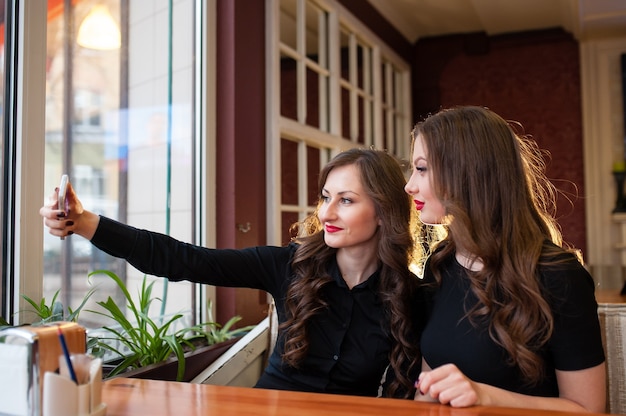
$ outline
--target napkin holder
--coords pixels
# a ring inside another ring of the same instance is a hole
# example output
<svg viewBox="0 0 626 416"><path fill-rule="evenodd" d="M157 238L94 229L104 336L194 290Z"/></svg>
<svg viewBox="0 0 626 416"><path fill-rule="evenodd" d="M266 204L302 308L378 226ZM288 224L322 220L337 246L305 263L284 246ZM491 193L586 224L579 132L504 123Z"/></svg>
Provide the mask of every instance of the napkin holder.
<svg viewBox="0 0 626 416"><path fill-rule="evenodd" d="M39 326L25 326L5 328L0 333L0 414L15 416L42 416L42 401L44 381L44 373L49 372L56 372L58 368L58 357L63 354L58 335L58 327L62 331L66 339L69 352L73 354L86 353L86 329L73 322L57 322Z"/></svg>
<svg viewBox="0 0 626 416"><path fill-rule="evenodd" d="M66 375L49 372L44 373L44 382L42 412L42 416L104 416L106 413L106 404L102 403L101 397L102 389L102 360L98 358L92 361L89 371L89 379L87 383L78 385Z"/></svg>

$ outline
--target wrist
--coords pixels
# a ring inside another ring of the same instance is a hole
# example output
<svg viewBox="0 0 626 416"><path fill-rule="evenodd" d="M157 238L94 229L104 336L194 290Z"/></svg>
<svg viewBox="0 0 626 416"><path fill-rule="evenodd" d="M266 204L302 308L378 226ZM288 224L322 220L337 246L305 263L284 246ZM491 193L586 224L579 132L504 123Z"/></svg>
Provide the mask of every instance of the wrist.
<svg viewBox="0 0 626 416"><path fill-rule="evenodd" d="M477 405L484 406L497 406L497 400L492 399L497 396L491 395L489 390L493 387L482 383L476 383L475 390L476 388L478 403L477 401Z"/></svg>
<svg viewBox="0 0 626 416"><path fill-rule="evenodd" d="M84 210L81 216L81 220L79 226L75 229L75 233L89 240L92 239L97 229L100 220L100 216L92 212Z"/></svg>

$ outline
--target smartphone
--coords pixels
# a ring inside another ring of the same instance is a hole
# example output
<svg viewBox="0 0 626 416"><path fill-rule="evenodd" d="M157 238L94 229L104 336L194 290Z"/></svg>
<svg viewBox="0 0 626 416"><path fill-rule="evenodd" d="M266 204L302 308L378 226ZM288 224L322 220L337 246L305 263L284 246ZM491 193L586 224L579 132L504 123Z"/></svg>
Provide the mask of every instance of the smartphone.
<svg viewBox="0 0 626 416"><path fill-rule="evenodd" d="M63 211L66 212L66 197L67 189L69 181L69 178L67 174L63 174L60 182L58 196L58 209ZM64 241L65 237L60 237L62 241L63 239Z"/></svg>
<svg viewBox="0 0 626 416"><path fill-rule="evenodd" d="M64 210L65 212L66 197L68 182L69 182L69 178L67 174L63 174L60 182L58 196L58 209L60 210Z"/></svg>

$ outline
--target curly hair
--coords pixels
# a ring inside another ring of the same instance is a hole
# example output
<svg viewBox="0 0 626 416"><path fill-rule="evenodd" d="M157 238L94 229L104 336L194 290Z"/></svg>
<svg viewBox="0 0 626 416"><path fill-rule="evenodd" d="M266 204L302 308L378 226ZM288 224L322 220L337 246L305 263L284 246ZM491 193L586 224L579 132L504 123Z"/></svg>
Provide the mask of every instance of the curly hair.
<svg viewBox="0 0 626 416"><path fill-rule="evenodd" d="M562 237L554 216L556 211L556 189L546 176L544 156L533 140L516 132L512 123L506 121L494 112L482 107L467 106L445 109L417 124L413 131L413 141L419 135L425 146L434 190L446 210L447 235L430 257L430 264L437 281L441 281L440 266L445 258L457 252L470 253L472 259L479 259L483 264L482 270L468 273L472 290L479 302L467 311L467 315L475 324L477 319L488 322L490 337L508 352L510 365L517 365L527 383L533 384L543 376L544 361L537 352L550 338L554 325L551 309L544 295L537 265L554 263L559 253L572 250L563 246Z"/></svg>
<svg viewBox="0 0 626 416"><path fill-rule="evenodd" d="M407 396L412 389L414 380L410 380L406 374L418 364L419 357L416 332L412 322L411 305L418 281L408 268L409 254L413 244L409 226L411 212L410 199L403 189L406 182L398 161L384 151L356 148L341 152L322 169L319 179L319 189L320 195L330 171L338 167L352 165L357 166L363 187L374 203L377 216L382 221L378 233L378 255L381 268L378 292L386 311L393 344L390 354L390 363L397 378L390 384L387 394L392 396L399 391L405 391ZM333 281L327 270L337 250L325 245L322 225L318 219L317 211L295 226L299 232L296 241L299 245L292 262L295 278L288 289L286 300L287 320L280 326L285 332L285 348L282 360L295 368L306 354L309 344L307 336L307 324L319 311L328 306L321 293L322 288Z"/></svg>

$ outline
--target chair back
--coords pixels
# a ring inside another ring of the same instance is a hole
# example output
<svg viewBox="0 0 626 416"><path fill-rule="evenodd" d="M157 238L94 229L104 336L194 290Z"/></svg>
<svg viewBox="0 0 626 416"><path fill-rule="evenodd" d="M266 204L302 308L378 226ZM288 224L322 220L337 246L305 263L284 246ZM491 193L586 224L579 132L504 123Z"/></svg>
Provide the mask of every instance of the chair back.
<svg viewBox="0 0 626 416"><path fill-rule="evenodd" d="M270 330L270 318L269 316L264 319L195 377L190 383L224 385L246 387L253 387L260 377L265 365L265 357L270 344L269 336Z"/></svg>
<svg viewBox="0 0 626 416"><path fill-rule="evenodd" d="M605 349L606 358L607 380L607 412L614 414L626 414L626 304L612 303L600 303L598 309L599 318L602 331L603 344Z"/></svg>

